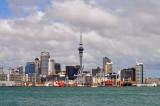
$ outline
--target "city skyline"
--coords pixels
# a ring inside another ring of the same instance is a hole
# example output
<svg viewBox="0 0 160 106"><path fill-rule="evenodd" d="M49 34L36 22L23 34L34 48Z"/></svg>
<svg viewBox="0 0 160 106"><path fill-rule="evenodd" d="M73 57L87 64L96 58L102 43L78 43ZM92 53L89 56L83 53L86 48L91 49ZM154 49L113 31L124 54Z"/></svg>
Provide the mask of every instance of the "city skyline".
<svg viewBox="0 0 160 106"><path fill-rule="evenodd" d="M160 31L158 30L159 24L159 14L160 1L146 1L142 0L140 1L136 0L132 1L107 1L103 0L100 2L96 0L57 0L59 1L51 0L26 0L4 0L0 2L0 51L0 66L7 70L10 66L15 68L20 65L25 65L27 61L34 61L35 58L41 55L39 53L43 51L49 51L51 56L55 59L55 61L62 64L62 66L71 65L77 65L79 62L79 55L77 51L79 41L80 29L83 33L83 42L85 50L83 56L83 63L86 70L90 70L99 66L103 65L102 60L106 56L112 59L114 71L118 65L121 69L135 67L137 58L139 62L143 62L146 68L146 73L147 77L160 77L160 48L159 43L160 37L159 35Z"/></svg>

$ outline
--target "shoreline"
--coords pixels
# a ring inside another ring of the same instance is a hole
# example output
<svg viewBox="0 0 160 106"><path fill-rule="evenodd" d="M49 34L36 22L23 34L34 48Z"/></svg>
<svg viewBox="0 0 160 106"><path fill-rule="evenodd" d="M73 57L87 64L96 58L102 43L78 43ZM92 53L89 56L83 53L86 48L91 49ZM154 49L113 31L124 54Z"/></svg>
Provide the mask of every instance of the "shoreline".
<svg viewBox="0 0 160 106"><path fill-rule="evenodd" d="M57 88L66 88L70 87L71 89L72 87L76 88L74 87L79 88L83 88L81 87L86 88L127 88L125 87L129 88L133 88L136 87L141 88L137 86L120 86L122 87L118 86L117 87L115 86L109 86L101 87L103 86L99 87L89 87L87 86L88 87L84 86L77 87L79 86L74 86L60 87L46 86L0 86L0 88L3 87L44 87ZM143 87L160 87L160 86L140 86Z"/></svg>

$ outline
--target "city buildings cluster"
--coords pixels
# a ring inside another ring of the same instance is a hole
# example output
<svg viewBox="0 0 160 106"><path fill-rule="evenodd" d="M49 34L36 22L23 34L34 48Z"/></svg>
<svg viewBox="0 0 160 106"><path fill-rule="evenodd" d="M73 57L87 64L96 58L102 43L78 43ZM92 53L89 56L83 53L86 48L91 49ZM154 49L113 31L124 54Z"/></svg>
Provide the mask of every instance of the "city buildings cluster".
<svg viewBox="0 0 160 106"><path fill-rule="evenodd" d="M20 66L15 69L10 68L7 73L6 75L3 71L3 66L0 70L0 86L50 86L59 87L70 86L74 87L79 86L88 86L95 87L102 86L100 87L113 86L155 86L160 85L160 80L151 78L146 79L146 73L144 64L136 62L135 67L127 68L129 69L124 69L120 70L118 66L116 72L113 71L113 64L110 58L106 57L103 58L103 67L98 67L89 71L87 71L83 70L82 64L83 50L84 50L82 40L82 34L80 37L80 42L78 50L79 52L80 61L79 65L73 66L66 66L65 70L61 70L61 64L56 62L52 57L51 59L50 53L45 51L41 52L40 59L39 58L35 58L35 60L31 62L27 62L25 66L26 67Z"/></svg>
<svg viewBox="0 0 160 106"><path fill-rule="evenodd" d="M80 65L72 66L66 66L66 70L61 70L61 65L60 63L56 63L54 59L49 57L50 56L49 52L41 52L40 59L38 58L34 58L36 59L32 62L27 62L25 66L26 67L20 66L15 69L11 69L13 68L8 69L8 73L6 75L3 71L3 68L0 68L0 86L53 86L55 81L58 81L63 83L64 85L69 86L77 86L81 84L81 85L88 86L135 86L138 84L150 84L154 83L158 85L160 84L160 83L159 79L155 79L151 78L146 79L146 75L145 68L143 63L137 63L136 62L135 67L120 70L118 67L116 72L113 72L112 66L113 66L112 60L106 57L103 58L103 67L97 67L97 69L92 69L92 71L85 71L84 72L83 67L80 73ZM81 74L82 71L82 77Z"/></svg>

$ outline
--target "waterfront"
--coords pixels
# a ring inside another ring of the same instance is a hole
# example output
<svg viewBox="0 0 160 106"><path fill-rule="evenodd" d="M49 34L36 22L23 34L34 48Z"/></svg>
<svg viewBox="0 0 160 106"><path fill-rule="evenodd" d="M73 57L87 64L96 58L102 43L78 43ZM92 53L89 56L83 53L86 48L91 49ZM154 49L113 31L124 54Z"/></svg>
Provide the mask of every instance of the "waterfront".
<svg viewBox="0 0 160 106"><path fill-rule="evenodd" d="M64 88L44 87L0 87L0 106L40 106L51 106L77 106L75 105L82 106L125 106L123 105L134 106L159 106L160 104L160 100L159 102L160 96L160 87L100 87L96 88L80 87L68 87Z"/></svg>

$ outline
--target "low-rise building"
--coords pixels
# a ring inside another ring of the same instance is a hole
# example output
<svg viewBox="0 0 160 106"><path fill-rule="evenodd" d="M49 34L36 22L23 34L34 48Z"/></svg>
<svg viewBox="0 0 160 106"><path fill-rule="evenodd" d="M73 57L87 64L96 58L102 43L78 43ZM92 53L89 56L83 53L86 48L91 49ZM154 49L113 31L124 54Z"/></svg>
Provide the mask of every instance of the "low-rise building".
<svg viewBox="0 0 160 106"><path fill-rule="evenodd" d="M30 83L37 83L44 82L40 80L43 80L45 79L44 83L46 80L46 76L45 78L38 74L34 74L30 73L31 74L26 74L25 81L25 82Z"/></svg>
<svg viewBox="0 0 160 106"><path fill-rule="evenodd" d="M0 81L7 81L7 74L0 74Z"/></svg>
<svg viewBox="0 0 160 106"><path fill-rule="evenodd" d="M158 85L160 85L160 80L156 78L148 78L146 81L146 83L150 84L155 83Z"/></svg>
<svg viewBox="0 0 160 106"><path fill-rule="evenodd" d="M93 81L91 74L86 74L85 77L85 84L88 85L92 85Z"/></svg>
<svg viewBox="0 0 160 106"><path fill-rule="evenodd" d="M22 84L20 82L12 81L0 81L0 86L20 86Z"/></svg>
<svg viewBox="0 0 160 106"><path fill-rule="evenodd" d="M92 76L95 76L102 71L102 68L98 67L96 68L98 69L92 69Z"/></svg>
<svg viewBox="0 0 160 106"><path fill-rule="evenodd" d="M15 81L22 82L23 80L23 75L10 74L7 74L8 79L7 77L8 81Z"/></svg>

